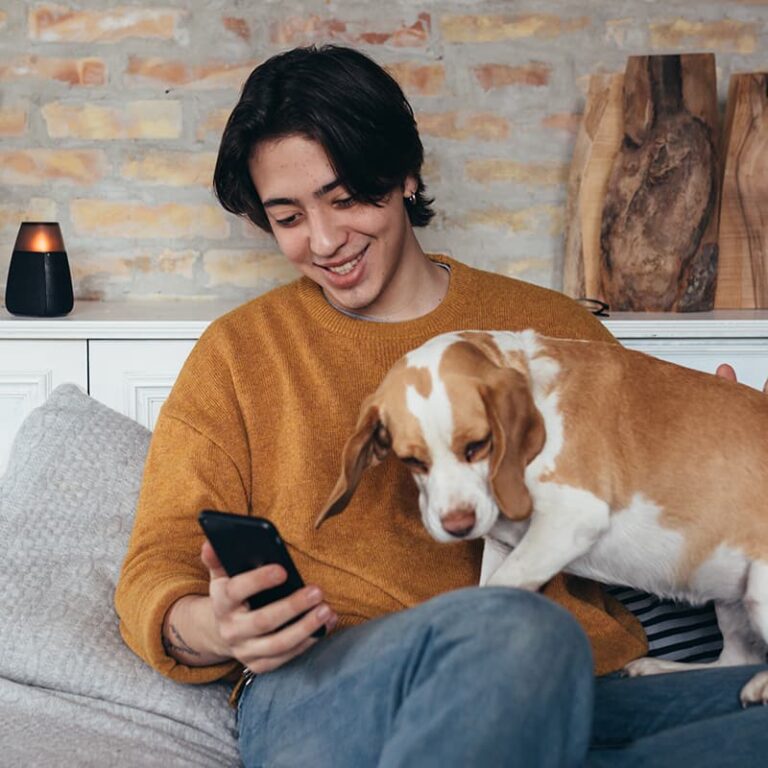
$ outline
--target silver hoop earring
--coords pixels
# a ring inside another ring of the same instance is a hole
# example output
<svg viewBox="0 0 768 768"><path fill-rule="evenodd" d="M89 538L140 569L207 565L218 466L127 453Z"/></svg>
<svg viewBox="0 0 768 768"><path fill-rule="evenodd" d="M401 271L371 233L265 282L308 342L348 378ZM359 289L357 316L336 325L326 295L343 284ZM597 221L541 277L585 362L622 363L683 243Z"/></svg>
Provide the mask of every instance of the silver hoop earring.
<svg viewBox="0 0 768 768"><path fill-rule="evenodd" d="M408 203L410 203L412 206L416 204L417 201L416 194L414 191L407 199Z"/></svg>

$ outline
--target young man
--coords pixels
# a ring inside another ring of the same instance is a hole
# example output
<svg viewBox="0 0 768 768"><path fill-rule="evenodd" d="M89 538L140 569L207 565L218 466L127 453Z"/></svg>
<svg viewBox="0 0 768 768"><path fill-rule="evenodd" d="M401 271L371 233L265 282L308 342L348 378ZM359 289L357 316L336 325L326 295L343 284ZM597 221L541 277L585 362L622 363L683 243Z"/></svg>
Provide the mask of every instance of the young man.
<svg viewBox="0 0 768 768"><path fill-rule="evenodd" d="M736 732L750 750L750 729L765 731L765 717L758 709L740 714L737 693L750 671L695 673L637 680L601 679L595 688L593 673L613 673L647 649L638 623L594 584L557 576L540 596L510 589L469 589L479 578L479 543L441 545L429 539L416 514L416 489L406 469L390 460L366 474L346 516L316 532L312 523L333 486L344 441L353 428L360 404L398 357L435 334L456 329L534 328L549 335L608 340L610 336L593 317L560 294L467 267L450 258L425 255L413 232L433 217L420 174L424 154L410 107L394 80L362 54L346 48L296 49L266 61L252 73L224 131L215 176L215 188L223 206L273 233L280 249L303 277L248 303L213 323L191 353L158 420L146 468L133 536L115 599L126 644L155 668L179 681L204 682L247 673L236 687L241 754L246 765L521 766L629 764L634 759L670 766L695 757L702 766ZM264 516L276 523L308 587L260 610L247 611L246 598L285 579L282 569L270 565L229 579L195 523L204 508ZM311 634L323 624L333 632L318 642Z"/></svg>

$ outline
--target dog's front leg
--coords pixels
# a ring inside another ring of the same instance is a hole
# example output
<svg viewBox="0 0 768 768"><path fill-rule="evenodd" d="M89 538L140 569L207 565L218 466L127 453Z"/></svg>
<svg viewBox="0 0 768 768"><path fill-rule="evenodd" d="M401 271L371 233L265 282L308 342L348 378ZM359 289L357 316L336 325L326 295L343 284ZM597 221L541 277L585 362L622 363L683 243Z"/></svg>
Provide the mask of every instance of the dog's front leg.
<svg viewBox="0 0 768 768"><path fill-rule="evenodd" d="M486 585L490 577L504 561L510 552L511 547L491 537L486 536L484 540L484 546L481 564L481 571L479 585L483 586Z"/></svg>
<svg viewBox="0 0 768 768"><path fill-rule="evenodd" d="M486 583L490 586L509 586L535 591L577 558L585 554L608 528L610 516L608 504L587 491L552 483L541 483L533 494L533 509L529 528L518 545L506 558Z"/></svg>

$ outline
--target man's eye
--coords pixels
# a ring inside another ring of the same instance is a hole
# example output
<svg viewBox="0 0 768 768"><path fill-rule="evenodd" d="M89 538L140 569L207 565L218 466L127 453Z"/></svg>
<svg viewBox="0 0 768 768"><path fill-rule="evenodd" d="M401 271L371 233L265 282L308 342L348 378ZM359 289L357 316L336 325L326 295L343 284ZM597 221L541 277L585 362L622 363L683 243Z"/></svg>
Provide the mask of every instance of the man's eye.
<svg viewBox="0 0 768 768"><path fill-rule="evenodd" d="M467 462L471 462L475 459L482 458L481 454L485 454L485 449L489 447L491 439L489 434L485 439L468 443L465 447L464 455Z"/></svg>
<svg viewBox="0 0 768 768"><path fill-rule="evenodd" d="M426 463L413 456L402 458L403 463L413 470L419 472L427 472L428 470Z"/></svg>
<svg viewBox="0 0 768 768"><path fill-rule="evenodd" d="M299 216L295 214L288 217L281 219L275 219L275 223L283 227L288 227L295 223Z"/></svg>
<svg viewBox="0 0 768 768"><path fill-rule="evenodd" d="M341 198L334 201L334 205L341 208L348 208L353 206L356 202L355 198L351 197Z"/></svg>

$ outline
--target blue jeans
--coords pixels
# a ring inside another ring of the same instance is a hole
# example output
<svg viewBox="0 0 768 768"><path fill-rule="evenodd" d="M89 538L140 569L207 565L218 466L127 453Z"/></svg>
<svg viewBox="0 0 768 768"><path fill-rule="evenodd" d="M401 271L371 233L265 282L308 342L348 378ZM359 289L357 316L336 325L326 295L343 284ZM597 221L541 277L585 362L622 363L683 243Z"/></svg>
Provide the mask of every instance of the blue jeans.
<svg viewBox="0 0 768 768"><path fill-rule="evenodd" d="M474 588L448 593L421 605L332 635L282 668L254 679L241 696L238 709L239 748L246 767L290 768L445 767L542 766L697 766L763 766L768 752L768 708L741 709L737 693L756 668L696 671L635 679L613 677L594 679L588 641L579 626L565 610L537 594L502 588Z"/></svg>

